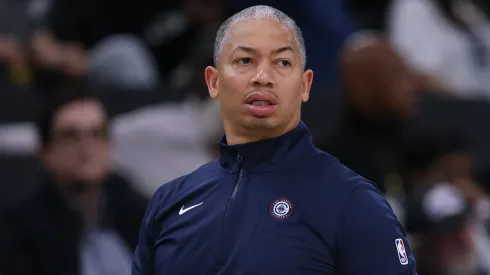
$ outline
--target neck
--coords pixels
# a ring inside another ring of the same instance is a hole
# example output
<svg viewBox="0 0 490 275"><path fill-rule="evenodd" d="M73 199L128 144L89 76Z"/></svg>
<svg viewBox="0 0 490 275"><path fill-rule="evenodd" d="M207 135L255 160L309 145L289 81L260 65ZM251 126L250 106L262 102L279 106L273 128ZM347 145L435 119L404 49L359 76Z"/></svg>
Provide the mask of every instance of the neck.
<svg viewBox="0 0 490 275"><path fill-rule="evenodd" d="M75 198L77 204L80 208L80 210L87 224L90 225L97 224L99 219L100 195L100 186L90 186L89 188L85 188L84 192L78 193Z"/></svg>
<svg viewBox="0 0 490 275"><path fill-rule="evenodd" d="M101 188L100 184L80 182L73 182L68 184L59 184L57 188L60 188L61 192L66 198L80 213L83 217L85 224L90 225L96 224L98 222L99 216L100 198Z"/></svg>

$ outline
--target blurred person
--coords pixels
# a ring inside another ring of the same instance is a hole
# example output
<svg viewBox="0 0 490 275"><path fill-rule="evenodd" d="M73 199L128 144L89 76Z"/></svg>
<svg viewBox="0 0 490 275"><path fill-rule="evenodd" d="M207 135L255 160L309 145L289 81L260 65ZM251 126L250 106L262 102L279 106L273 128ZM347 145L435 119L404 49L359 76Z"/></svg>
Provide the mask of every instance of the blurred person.
<svg viewBox="0 0 490 275"><path fill-rule="evenodd" d="M20 42L16 39L12 37L3 35L5 36L0 36L0 63L9 64L16 63L21 58L22 54L22 48Z"/></svg>
<svg viewBox="0 0 490 275"><path fill-rule="evenodd" d="M58 97L53 98L46 105L37 123L40 138L39 157L46 170L46 174L38 190L24 200L9 209L5 215L7 230L7 244L0 248L0 272L4 275L51 275L78 274L82 275L105 274L130 274L131 254L136 245L139 225L147 205L147 199L134 192L125 180L109 173L109 162L111 150L111 138L108 134L109 123L105 109L99 100L88 92L86 86L82 83L70 81L60 88Z"/></svg>
<svg viewBox="0 0 490 275"><path fill-rule="evenodd" d="M216 155L216 142L223 133L219 102L209 98L207 88L202 78L202 70L213 61L194 59L193 66L188 68L188 78L180 89L174 92L182 99L147 106L113 117L109 130L113 144L111 159L111 168L116 172L125 176L137 185L133 186L147 196L152 196L157 189L162 183L186 174L194 170L213 159ZM39 145L36 130L32 123L18 123L12 124L0 125L0 152L19 155L33 155ZM43 81L52 84L57 82L58 76L46 73ZM47 89L48 95L51 90Z"/></svg>
<svg viewBox="0 0 490 275"><path fill-rule="evenodd" d="M40 28L33 37L33 48L40 64L47 67L61 67L73 74L88 73L92 80L100 84L139 89L153 88L175 70L185 55L194 50L193 41L208 25L220 20L220 14L223 12L219 0L156 1L152 0L144 1L135 6L133 2L108 0L98 1L78 1L54 0L44 28Z"/></svg>
<svg viewBox="0 0 490 275"><path fill-rule="evenodd" d="M490 256L490 243L489 236L485 229L488 221L489 206L488 197L476 183L472 175L473 158L470 145L466 139L460 133L454 132L447 132L439 133L432 131L420 131L408 137L405 141L400 166L401 166L400 175L403 179L406 193L410 196L418 193L429 188L436 183L441 182L446 182L451 184L459 190L467 204L470 204L473 210L474 235L476 239L475 248L477 252L477 258L480 263L480 268L490 272L490 265L487 260Z"/></svg>
<svg viewBox="0 0 490 275"><path fill-rule="evenodd" d="M478 238L476 229L477 225L472 206L466 201L463 193L451 183L436 183L419 189L410 197L407 206L407 219L406 228L408 233L413 235L414 241L414 252L417 259L417 270L419 275L481 275L488 274L482 269L477 244L483 241ZM483 258L484 262L489 260Z"/></svg>
<svg viewBox="0 0 490 275"><path fill-rule="evenodd" d="M30 85L32 81L30 74L29 64L25 50L25 43L32 32L41 22L49 5L50 0L0 0L0 63L4 69L0 74L1 81L10 86L21 86Z"/></svg>
<svg viewBox="0 0 490 275"><path fill-rule="evenodd" d="M0 77L0 82L7 83L13 85L24 85L30 83L31 79L30 80L29 66L27 56L26 56L24 47L21 41L12 36L8 35L4 35L0 34L0 67L3 68Z"/></svg>
<svg viewBox="0 0 490 275"><path fill-rule="evenodd" d="M280 11L268 6L253 6L234 15L224 22L217 34L215 45L215 67L206 67L205 76L211 98L220 100L225 135L219 143L220 157L189 174L173 180L159 188L152 199L141 227L139 242L134 256L133 275L168 274L346 274L415 274L415 263L401 226L388 204L372 184L344 166L338 160L314 147L308 128L300 119L302 102L307 102L314 72L305 69L306 64L304 43L300 30L291 18Z"/></svg>
<svg viewBox="0 0 490 275"><path fill-rule="evenodd" d="M469 141L465 138L464 134L456 131L444 131L440 132L436 131L420 129L412 129L413 133L407 134L404 138L400 158L400 173L403 178L406 192L409 193L413 190L430 183L443 181L455 184L465 195L467 200L472 203L477 204L485 200L486 196L476 183L473 176L473 166L474 159Z"/></svg>
<svg viewBox="0 0 490 275"><path fill-rule="evenodd" d="M454 95L465 98L490 98L490 81L488 77L490 70L490 14L485 6L487 1L461 0L394 0L388 18L390 36L396 47L403 55L411 67L421 73L434 89L448 92Z"/></svg>
<svg viewBox="0 0 490 275"><path fill-rule="evenodd" d="M138 183L137 187L147 195L152 196L161 184L189 173L215 158L217 147L216 142L223 133L219 102L209 98L207 88L202 79L202 72L206 66L212 64L212 59L210 62L194 60L194 64L186 73L191 74L189 82L177 92L185 96L182 100L144 107L128 113L120 115L114 118L112 132L115 143L113 159L113 166L116 171L120 171Z"/></svg>
<svg viewBox="0 0 490 275"><path fill-rule="evenodd" d="M385 181L394 168L395 158L394 152L396 152L403 134L406 122L416 114L416 104L419 94L425 90L417 74L410 70L400 55L394 50L389 41L378 39L369 43L377 43L376 47L370 48L369 46L349 49L341 54L340 70L345 93L342 99L343 108L340 120L334 133L327 139L319 143L320 148L329 152L362 176L376 183L381 192L385 192Z"/></svg>

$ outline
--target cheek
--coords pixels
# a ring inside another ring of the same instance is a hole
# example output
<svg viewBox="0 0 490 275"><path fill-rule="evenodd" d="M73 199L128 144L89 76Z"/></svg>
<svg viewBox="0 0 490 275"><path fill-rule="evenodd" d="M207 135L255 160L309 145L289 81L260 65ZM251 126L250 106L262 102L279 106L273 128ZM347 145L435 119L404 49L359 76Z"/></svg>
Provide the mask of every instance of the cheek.
<svg viewBox="0 0 490 275"><path fill-rule="evenodd" d="M71 155L73 154L68 154L60 150L53 149L49 154L45 156L44 161L45 166L50 170L54 172L58 172L63 173L68 172L68 170L74 170L77 166L78 165L76 159Z"/></svg>
<svg viewBox="0 0 490 275"><path fill-rule="evenodd" d="M96 156L95 158L97 163L104 165L108 164L110 161L111 150L107 147L103 147L105 148L99 150L96 152Z"/></svg>
<svg viewBox="0 0 490 275"><path fill-rule="evenodd" d="M225 104L229 104L236 105L241 104L242 101L247 91L249 80L244 76L237 75L235 76L226 78L220 81L218 89L219 89L219 96L222 101L225 101Z"/></svg>
<svg viewBox="0 0 490 275"><path fill-rule="evenodd" d="M301 85L298 85L297 82L291 82L284 85L284 94L281 96L283 103L282 105L286 105L289 107L294 107L302 104L302 92Z"/></svg>

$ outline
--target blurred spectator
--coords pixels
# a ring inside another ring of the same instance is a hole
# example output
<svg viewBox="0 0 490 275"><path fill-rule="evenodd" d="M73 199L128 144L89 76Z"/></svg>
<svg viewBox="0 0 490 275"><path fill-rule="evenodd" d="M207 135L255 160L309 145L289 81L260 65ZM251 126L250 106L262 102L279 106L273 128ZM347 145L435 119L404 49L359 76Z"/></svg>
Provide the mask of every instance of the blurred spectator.
<svg viewBox="0 0 490 275"><path fill-rule="evenodd" d="M94 1L80 1L54 0L45 26L34 35L32 46L38 63L47 68L60 68L70 75L79 75L87 72L95 82L107 85L122 86L126 88L152 88L162 78L173 72L187 54L196 52L202 53L201 44L195 44L196 36L202 35L209 25L219 24L224 12L220 0L155 1L151 0L140 2L136 5L131 1L116 1L112 0Z"/></svg>
<svg viewBox="0 0 490 275"><path fill-rule="evenodd" d="M471 205L466 202L464 196L454 185L446 183L438 183L420 189L411 196L407 205L407 220L405 228L414 238L413 242L414 252L417 259L417 266L419 275L481 275L486 274L483 269L481 260L489 261L486 258L480 259L481 253L477 246L478 242L486 242L478 238L477 225ZM488 251L485 256L489 256Z"/></svg>
<svg viewBox="0 0 490 275"><path fill-rule="evenodd" d="M384 192L384 180L393 169L394 163L394 153L401 137L404 122L415 113L415 102L421 87L416 75L408 69L402 58L395 52L387 41L375 35L369 42L377 46L359 46L355 48L350 48L341 54L341 66L342 80L345 87L344 108L341 120L337 130L331 138L323 143L318 144L320 148L325 150L338 158L345 164L364 177L374 182Z"/></svg>
<svg viewBox="0 0 490 275"><path fill-rule="evenodd" d="M399 171L404 181L405 190L409 193L421 186L441 181L454 183L465 195L467 200L473 203L478 203L485 199L485 194L481 191L473 178L473 157L469 142L464 138L463 133L445 131L441 132L417 129L411 134L403 138L403 153L399 157L401 170Z"/></svg>
<svg viewBox="0 0 490 275"><path fill-rule="evenodd" d="M40 138L39 156L46 170L46 175L38 189L32 196L8 210L6 216L7 244L0 248L0 272L5 275L110 274L130 274L132 252L136 245L139 225L147 206L147 200L133 191L124 179L109 174L109 162L112 144L108 129L108 121L105 110L98 99L89 94L84 84L76 82L67 84L61 88L59 96L48 103L37 124Z"/></svg>
<svg viewBox="0 0 490 275"><path fill-rule="evenodd" d="M183 101L171 102L149 106L115 117L109 131L114 141L114 148L112 158L112 168L132 179L138 184L134 186L150 197L160 185L194 170L215 157L218 139L223 133L219 101L210 99L202 75L205 66L212 64L212 58L208 60L196 60L193 65L188 71L190 80L178 91L184 95ZM22 154L32 154L37 146L36 132L34 126L29 123L0 126L0 150L7 153Z"/></svg>
<svg viewBox="0 0 490 275"><path fill-rule="evenodd" d="M182 87L183 92L187 96L180 102L170 102L158 105L142 108L115 118L113 132L115 143L113 162L114 169L123 173L134 180L145 194L151 196L160 185L194 170L216 157L217 149L217 142L224 132L221 117L219 101L210 99L206 86L202 79L202 72L206 66L212 64L212 58L208 62L196 61L193 67L189 68L190 80L186 86Z"/></svg>
<svg viewBox="0 0 490 275"><path fill-rule="evenodd" d="M434 89L447 91L461 97L472 98L490 98L490 42L490 27L488 1L466 0L413 0L409 1L403 0L394 0L388 20L391 38L406 59L410 66L422 73Z"/></svg>
<svg viewBox="0 0 490 275"><path fill-rule="evenodd" d="M21 44L15 38L7 36L1 36L0 39L0 63L4 63L13 65L18 62L19 62L22 57L21 46Z"/></svg>
<svg viewBox="0 0 490 275"><path fill-rule="evenodd" d="M49 7L50 0L0 0L0 66L4 69L0 71L0 84L4 84L25 85L31 81L30 76L28 60L25 51L25 45L33 31L39 26L43 20L46 12Z"/></svg>

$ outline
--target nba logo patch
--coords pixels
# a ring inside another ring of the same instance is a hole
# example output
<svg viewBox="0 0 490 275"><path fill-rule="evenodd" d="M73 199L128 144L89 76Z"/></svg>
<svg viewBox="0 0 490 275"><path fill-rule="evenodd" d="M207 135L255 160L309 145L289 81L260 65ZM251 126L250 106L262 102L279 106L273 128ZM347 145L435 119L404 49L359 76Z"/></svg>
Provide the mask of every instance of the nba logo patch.
<svg viewBox="0 0 490 275"><path fill-rule="evenodd" d="M403 240L401 239L396 239L395 242L398 254L399 259L401 264L403 265L407 265L408 263L408 258L404 244Z"/></svg>

